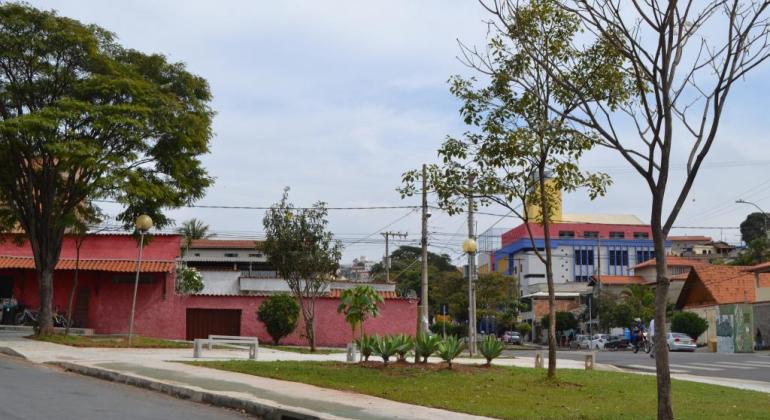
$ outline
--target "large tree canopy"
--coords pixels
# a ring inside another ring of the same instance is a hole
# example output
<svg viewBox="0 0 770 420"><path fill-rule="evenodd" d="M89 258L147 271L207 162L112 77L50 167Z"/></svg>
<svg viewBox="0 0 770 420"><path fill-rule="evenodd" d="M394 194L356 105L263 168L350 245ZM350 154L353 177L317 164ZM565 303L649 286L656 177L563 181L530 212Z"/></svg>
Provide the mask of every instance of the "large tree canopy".
<svg viewBox="0 0 770 420"><path fill-rule="evenodd" d="M767 235L766 230L768 225L770 225L767 215L759 212L755 212L748 215L744 221L740 225L741 238L747 245L756 239Z"/></svg>
<svg viewBox="0 0 770 420"><path fill-rule="evenodd" d="M94 211L94 201L113 200L125 206L119 218L128 228L138 214L149 214L159 227L171 222L162 212L162 208L180 206L202 197L211 180L198 157L208 151L213 111L208 106L211 96L205 80L186 71L184 64L168 62L164 56L127 49L118 44L113 34L102 28L59 16L53 11L41 11L24 4L9 3L0 6L0 155L5 158L0 170L0 228L9 229L19 225L24 231L35 256L41 296L41 331L50 330L52 271L58 261L64 232L79 218Z"/></svg>

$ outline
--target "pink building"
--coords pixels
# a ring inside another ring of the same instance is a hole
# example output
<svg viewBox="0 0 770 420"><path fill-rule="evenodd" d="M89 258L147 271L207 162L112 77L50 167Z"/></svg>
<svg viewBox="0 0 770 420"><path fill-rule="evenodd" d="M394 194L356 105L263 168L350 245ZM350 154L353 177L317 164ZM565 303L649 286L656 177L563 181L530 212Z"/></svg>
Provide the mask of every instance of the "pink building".
<svg viewBox="0 0 770 420"><path fill-rule="evenodd" d="M190 339L213 334L256 336L265 342L270 340L263 324L257 320L256 311L267 295L258 293L219 295L180 295L175 292L175 271L180 252L180 237L176 235L155 235L145 248L140 278L134 327L137 334L148 336L175 339ZM90 235L83 243L80 254L79 285L73 312L75 326L92 329L98 334L127 334L138 247L136 240L130 235ZM22 304L33 309L39 307L38 288L31 251L28 244L18 246L9 239L0 244L0 299L13 296ZM416 325L417 301L397 298L394 293L383 293L385 299L379 317L366 321L365 329L370 334L415 333ZM339 303L338 292L332 290L328 295L319 299L316 306L316 324L317 344L323 346L341 346L351 340L351 331L343 316L335 312ZM73 238L65 238L60 259L54 275L54 308L64 312L72 289L75 260L75 244ZM301 324L293 334L281 341L290 344L304 344Z"/></svg>

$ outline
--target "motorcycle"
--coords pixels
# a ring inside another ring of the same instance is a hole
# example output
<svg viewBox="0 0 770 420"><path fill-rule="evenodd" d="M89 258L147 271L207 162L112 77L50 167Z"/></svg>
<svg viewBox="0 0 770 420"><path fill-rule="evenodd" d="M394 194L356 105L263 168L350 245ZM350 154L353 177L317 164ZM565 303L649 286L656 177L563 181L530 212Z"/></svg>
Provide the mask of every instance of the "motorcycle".
<svg viewBox="0 0 770 420"><path fill-rule="evenodd" d="M631 346L634 354L636 354L641 348L645 353L649 354L651 350L651 343L647 336L647 332L643 332Z"/></svg>

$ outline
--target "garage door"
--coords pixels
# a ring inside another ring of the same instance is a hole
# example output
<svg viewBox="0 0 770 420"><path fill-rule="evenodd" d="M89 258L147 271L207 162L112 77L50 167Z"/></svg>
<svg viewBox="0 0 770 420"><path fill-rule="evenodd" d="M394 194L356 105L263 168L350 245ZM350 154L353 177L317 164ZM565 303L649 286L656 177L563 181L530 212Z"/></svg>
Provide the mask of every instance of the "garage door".
<svg viewBox="0 0 770 420"><path fill-rule="evenodd" d="M207 338L209 334L239 336L240 332L241 310L208 309L188 308L186 314L186 339L191 340L198 338Z"/></svg>

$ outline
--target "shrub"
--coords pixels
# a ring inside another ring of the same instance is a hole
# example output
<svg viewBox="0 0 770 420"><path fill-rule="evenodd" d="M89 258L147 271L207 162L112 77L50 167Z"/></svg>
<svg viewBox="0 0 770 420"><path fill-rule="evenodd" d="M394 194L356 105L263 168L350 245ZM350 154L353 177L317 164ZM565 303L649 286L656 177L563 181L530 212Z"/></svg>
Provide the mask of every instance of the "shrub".
<svg viewBox="0 0 770 420"><path fill-rule="evenodd" d="M198 270L192 267L181 266L177 269L176 280L176 291L181 294L189 294L201 292L204 288L204 284L202 280L202 276Z"/></svg>
<svg viewBox="0 0 770 420"><path fill-rule="evenodd" d="M479 343L479 352L485 357L487 361L486 365L490 366L492 360L500 356L504 348L503 343L499 341L495 338L491 336L487 336L484 340Z"/></svg>
<svg viewBox="0 0 770 420"><path fill-rule="evenodd" d="M455 358L461 354L465 347L464 343L459 339L455 336L449 336L438 344L438 353L441 358L448 363L450 370L452 367L452 362Z"/></svg>
<svg viewBox="0 0 770 420"><path fill-rule="evenodd" d="M467 326L465 325L449 322L444 322L440 321L436 322L429 327L430 331L436 334L440 335L446 332L447 336L454 335L452 336L463 337L467 336Z"/></svg>
<svg viewBox="0 0 770 420"><path fill-rule="evenodd" d="M417 357L423 357L422 363L427 363L428 357L434 353L438 350L438 346L441 340L437 335L431 335L425 332L418 334L415 340L415 352L417 355Z"/></svg>
<svg viewBox="0 0 770 420"><path fill-rule="evenodd" d="M708 329L708 321L696 314L691 312L681 312L673 315L671 322L671 332L678 332L687 334L695 340L704 332Z"/></svg>
<svg viewBox="0 0 770 420"><path fill-rule="evenodd" d="M376 337L364 335L362 338L356 340L356 344L359 349L364 361L368 361L370 356L371 356L375 349L375 344L377 339Z"/></svg>
<svg viewBox="0 0 770 420"><path fill-rule="evenodd" d="M291 296L287 294L278 294L270 297L261 304L257 312L258 318L266 327L268 334L272 337L274 344L278 344L280 339L288 335L296 329L300 309L295 299Z"/></svg>
<svg viewBox="0 0 770 420"><path fill-rule="evenodd" d="M398 348L397 352L399 361L406 361L406 356L408 352L414 349L415 345L413 338L411 336L402 333L394 337L398 343Z"/></svg>
<svg viewBox="0 0 770 420"><path fill-rule="evenodd" d="M523 322L516 325L515 330L519 332L522 336L523 337L529 334L530 334L532 329L530 324L525 322Z"/></svg>
<svg viewBox="0 0 770 420"><path fill-rule="evenodd" d="M395 336L387 335L380 338L379 336L375 336L375 343L374 350L377 355L381 356L385 365L387 365L390 358L398 352L400 348L399 346L400 344Z"/></svg>

